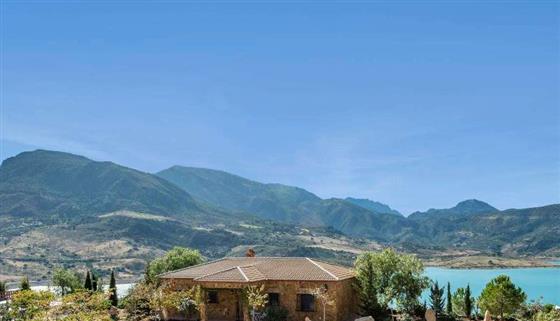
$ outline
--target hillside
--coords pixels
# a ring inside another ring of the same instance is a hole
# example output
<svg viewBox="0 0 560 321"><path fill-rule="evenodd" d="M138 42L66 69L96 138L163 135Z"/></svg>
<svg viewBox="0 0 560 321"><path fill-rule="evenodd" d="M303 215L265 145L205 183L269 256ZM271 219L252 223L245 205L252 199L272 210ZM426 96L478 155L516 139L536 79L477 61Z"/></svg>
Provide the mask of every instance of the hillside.
<svg viewBox="0 0 560 321"><path fill-rule="evenodd" d="M430 209L425 212L415 212L408 216L409 219L417 221L422 221L428 219L434 219L443 217L451 215L467 215L481 213L488 213L495 212L499 211L499 210L487 203L479 200L473 199L462 201L458 203L458 204L451 208L445 209Z"/></svg>
<svg viewBox="0 0 560 321"><path fill-rule="evenodd" d="M374 201L367 199L361 199L349 197L343 199L348 202L366 209L379 213L393 214L399 216L404 216L398 211L393 209L387 205L379 202Z"/></svg>
<svg viewBox="0 0 560 321"><path fill-rule="evenodd" d="M199 168L175 166L157 173L157 175L180 187L193 196L215 206L231 210L243 211L254 214L262 218L288 223L309 226L330 226L351 236L366 237L378 240L391 240L396 233L400 233L402 228L406 228L404 218L391 214L377 212L341 199L322 199L312 193L300 188L278 184L264 184L221 171Z"/></svg>
<svg viewBox="0 0 560 321"><path fill-rule="evenodd" d="M304 216L307 223L312 224L318 218L313 216L313 208L322 202L320 198L304 189L278 184L264 184L221 171L208 169L178 166L175 166L157 173L158 176L178 186L198 199L225 209L251 212L261 217L288 222L297 222Z"/></svg>
<svg viewBox="0 0 560 321"><path fill-rule="evenodd" d="M343 237L341 233L328 229L324 230L302 229L294 226L257 219L249 214L238 211L218 209L193 197L173 184L152 174L142 172L109 162L97 162L81 156L65 153L40 150L22 153L3 162L0 169L0 279L16 279L23 274L28 274L34 281L47 280L53 266L78 267L93 266L103 273L117 267L122 278L132 278L142 272L146 261L174 246L185 246L198 249L210 259L230 254L234 248L258 247L261 252L277 255L293 255L306 252L304 247L314 244L311 240L297 238L300 234L313 233ZM349 255L319 248L316 253L328 259L335 260ZM272 186L277 191L281 190L280 186Z"/></svg>
<svg viewBox="0 0 560 321"><path fill-rule="evenodd" d="M25 152L4 161L0 167L0 213L18 217L55 218L76 219L82 217L124 209L157 213L169 215L206 214L190 195L174 185L156 176L109 162L97 162L81 156L59 152L39 150L31 152Z"/></svg>
<svg viewBox="0 0 560 321"><path fill-rule="evenodd" d="M424 218L418 222L418 217L413 218L417 227L413 237L416 242L421 241L455 247L470 248L484 251L488 253L519 256L540 254L551 255L560 255L560 203L546 206L524 209L512 209L504 211L496 211L473 213L457 212L439 216L435 219Z"/></svg>

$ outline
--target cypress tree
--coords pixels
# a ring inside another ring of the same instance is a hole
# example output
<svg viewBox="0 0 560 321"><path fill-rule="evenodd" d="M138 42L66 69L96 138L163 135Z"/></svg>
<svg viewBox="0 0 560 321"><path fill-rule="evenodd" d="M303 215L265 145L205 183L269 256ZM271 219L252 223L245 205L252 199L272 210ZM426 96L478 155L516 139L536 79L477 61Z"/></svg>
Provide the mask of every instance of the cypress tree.
<svg viewBox="0 0 560 321"><path fill-rule="evenodd" d="M0 281L0 300L3 300L7 290L7 286L5 281Z"/></svg>
<svg viewBox="0 0 560 321"><path fill-rule="evenodd" d="M448 282L447 287L447 302L446 311L448 315L451 315L452 313L452 296L450 286L450 282Z"/></svg>
<svg viewBox="0 0 560 321"><path fill-rule="evenodd" d="M95 272L91 271L92 285L92 289L95 293L98 289L98 281L97 276L93 273Z"/></svg>
<svg viewBox="0 0 560 321"><path fill-rule="evenodd" d="M430 290L430 294L429 298L431 307L434 311L436 315L436 319L443 312L444 306L444 297L443 299L444 289L440 288L438 283L437 281L431 286Z"/></svg>
<svg viewBox="0 0 560 321"><path fill-rule="evenodd" d="M465 292L464 304L466 317L469 319L471 318L472 310L473 306L472 301L470 287L471 286L467 285Z"/></svg>
<svg viewBox="0 0 560 321"><path fill-rule="evenodd" d="M110 284L109 289L110 295L109 299L111 302L112 306L117 306L118 304L118 300L116 288L116 282L115 278L114 271L111 271Z"/></svg>
<svg viewBox="0 0 560 321"><path fill-rule="evenodd" d="M22 290L30 290L30 285L29 280L27 276L26 276L21 279L20 288Z"/></svg>
<svg viewBox="0 0 560 321"><path fill-rule="evenodd" d="M93 290L92 289L92 283L89 270L88 270L86 274L85 282L84 284L84 288L89 291Z"/></svg>

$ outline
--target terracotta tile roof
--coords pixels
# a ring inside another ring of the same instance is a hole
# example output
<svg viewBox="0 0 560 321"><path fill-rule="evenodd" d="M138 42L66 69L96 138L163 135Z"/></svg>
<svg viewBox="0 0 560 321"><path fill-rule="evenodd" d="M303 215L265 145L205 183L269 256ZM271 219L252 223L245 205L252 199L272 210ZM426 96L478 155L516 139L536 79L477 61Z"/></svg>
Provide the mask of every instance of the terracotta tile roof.
<svg viewBox="0 0 560 321"><path fill-rule="evenodd" d="M228 257L222 259L163 274L160 276L167 279L180 278L192 279L196 281L215 282L253 282L267 280L288 280L311 281L335 281L350 278L354 276L352 270L348 268L308 258L256 257Z"/></svg>

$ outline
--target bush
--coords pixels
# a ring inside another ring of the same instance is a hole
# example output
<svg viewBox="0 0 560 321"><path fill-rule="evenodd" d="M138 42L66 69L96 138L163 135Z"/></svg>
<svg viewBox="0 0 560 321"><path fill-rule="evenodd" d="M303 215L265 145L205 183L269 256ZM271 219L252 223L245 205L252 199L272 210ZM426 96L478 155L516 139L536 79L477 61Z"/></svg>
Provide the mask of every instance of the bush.
<svg viewBox="0 0 560 321"><path fill-rule="evenodd" d="M556 321L560 320L560 310L558 310L552 309L547 312L543 310L543 311L537 313L535 317L535 321Z"/></svg>
<svg viewBox="0 0 560 321"><path fill-rule="evenodd" d="M140 282L130 290L128 294L121 300L122 305L129 315L129 319L133 321L156 317L158 314L154 306L153 299L157 290L156 286L152 283Z"/></svg>
<svg viewBox="0 0 560 321"><path fill-rule="evenodd" d="M111 320L109 311L111 304L106 293L83 291L78 291L72 294L69 294L62 298L61 304L52 309L49 314L52 317L56 320L72 321L76 320L77 321L106 321Z"/></svg>
<svg viewBox="0 0 560 321"><path fill-rule="evenodd" d="M10 304L11 312L11 316L15 319L20 318L26 320L36 318L39 320L43 319L50 304L54 299L54 294L48 291L39 291L25 290L23 291L19 291L13 294Z"/></svg>
<svg viewBox="0 0 560 321"><path fill-rule="evenodd" d="M265 309L265 314L264 321L287 321L288 317L288 310L283 307L279 306L270 306Z"/></svg>

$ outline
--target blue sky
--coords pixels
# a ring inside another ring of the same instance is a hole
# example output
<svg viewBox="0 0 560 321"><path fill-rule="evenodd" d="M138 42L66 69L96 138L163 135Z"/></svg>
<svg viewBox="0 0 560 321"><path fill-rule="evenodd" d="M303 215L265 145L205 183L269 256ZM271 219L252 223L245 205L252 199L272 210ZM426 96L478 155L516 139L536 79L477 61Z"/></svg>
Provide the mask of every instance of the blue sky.
<svg viewBox="0 0 560 321"><path fill-rule="evenodd" d="M277 182L301 186L323 197L365 197L384 202L405 213L436 207L449 207L468 197L484 200L499 208L528 207L560 202L560 40L559 4L554 2L355 2L214 2L81 2L59 1L34 2L16 1L2 3L2 70L1 159L35 148L67 151L152 172L177 164L221 169L263 182Z"/></svg>

